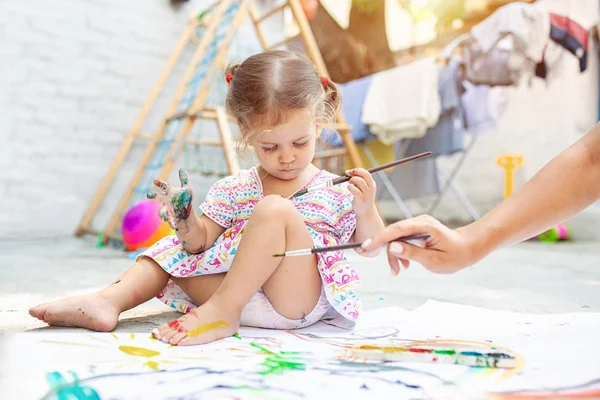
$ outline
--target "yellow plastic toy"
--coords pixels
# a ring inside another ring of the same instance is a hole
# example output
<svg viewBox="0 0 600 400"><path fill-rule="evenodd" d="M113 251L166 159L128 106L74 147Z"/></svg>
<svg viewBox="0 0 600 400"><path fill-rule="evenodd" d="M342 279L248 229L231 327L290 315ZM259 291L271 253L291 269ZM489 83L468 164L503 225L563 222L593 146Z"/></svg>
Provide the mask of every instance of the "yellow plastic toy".
<svg viewBox="0 0 600 400"><path fill-rule="evenodd" d="M502 154L497 157L496 161L498 165L505 169L505 184L504 199L508 198L512 193L514 188L514 174L515 170L522 166L524 162L524 158L522 155L506 154Z"/></svg>

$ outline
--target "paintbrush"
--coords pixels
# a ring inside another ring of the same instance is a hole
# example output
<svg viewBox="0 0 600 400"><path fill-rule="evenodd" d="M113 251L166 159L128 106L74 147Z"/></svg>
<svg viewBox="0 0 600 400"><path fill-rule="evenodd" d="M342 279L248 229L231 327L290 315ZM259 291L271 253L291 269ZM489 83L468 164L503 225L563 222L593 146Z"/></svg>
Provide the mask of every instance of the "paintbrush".
<svg viewBox="0 0 600 400"><path fill-rule="evenodd" d="M361 247L362 243L360 241L355 243L351 243L340 245L326 247L314 248L310 248L298 250L288 251L284 253L277 254L273 254L272 257L300 256L332 251L352 249L356 248ZM393 241L427 240L431 236L427 234L421 235L414 235L402 237L396 239Z"/></svg>
<svg viewBox="0 0 600 400"><path fill-rule="evenodd" d="M422 362L446 364L455 364L473 367L499 368L508 369L515 368L518 363L514 354L496 349L485 349L477 348L460 350L448 347L428 346L413 346L379 345L374 345L356 345L351 348L351 355L356 358L365 360L397 362Z"/></svg>
<svg viewBox="0 0 600 400"><path fill-rule="evenodd" d="M295 193L292 197L298 197L306 194L313 191L321 190L328 187L349 181L353 177L349 176L342 176L334 179L326 183L313 186L306 189L301 190ZM427 152L419 154L413 156L398 160L376 167L367 170L371 173L374 173L405 163L425 157L431 155L431 152Z"/></svg>

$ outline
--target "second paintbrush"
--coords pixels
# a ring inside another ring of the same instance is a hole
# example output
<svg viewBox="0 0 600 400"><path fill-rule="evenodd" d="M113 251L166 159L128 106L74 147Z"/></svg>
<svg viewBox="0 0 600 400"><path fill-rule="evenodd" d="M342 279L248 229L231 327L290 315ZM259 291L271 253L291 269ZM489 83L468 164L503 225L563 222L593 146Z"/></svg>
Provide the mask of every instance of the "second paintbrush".
<svg viewBox="0 0 600 400"><path fill-rule="evenodd" d="M357 242L355 243L350 243L341 245L325 247L316 248L312 248L297 250L288 251L284 253L274 254L273 257L300 256L315 254L325 252L327 252L352 249L361 247L362 243ZM430 235L426 234L422 235L414 235L401 237L393 241L405 241L403 242L414 240L425 240L429 239Z"/></svg>
<svg viewBox="0 0 600 400"><path fill-rule="evenodd" d="M374 173L406 163L415 160L431 155L431 152L427 152L419 154L413 156L398 160L385 164L372 168L368 169L369 173ZM335 185L349 181L353 177L349 176L344 176L333 179L332 181L326 183L313 186L306 189L300 190L291 197L298 197L317 190L321 190L330 186Z"/></svg>

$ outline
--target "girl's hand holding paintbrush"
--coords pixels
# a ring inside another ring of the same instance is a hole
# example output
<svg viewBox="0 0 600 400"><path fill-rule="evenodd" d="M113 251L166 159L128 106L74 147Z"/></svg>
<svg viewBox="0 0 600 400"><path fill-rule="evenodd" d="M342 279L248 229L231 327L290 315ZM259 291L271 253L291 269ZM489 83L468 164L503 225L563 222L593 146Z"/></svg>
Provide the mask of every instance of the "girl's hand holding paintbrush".
<svg viewBox="0 0 600 400"><path fill-rule="evenodd" d="M355 232L351 241L355 241L362 242L366 239L380 233L384 230L385 226L381 218L375 205L376 189L376 184L370 172L362 168L355 168L344 172L347 176L351 177L348 183L348 190L353 194L353 209L356 214L357 224ZM378 255L381 250L377 248L370 251L366 251L359 247L355 249L359 254L365 257L374 257Z"/></svg>

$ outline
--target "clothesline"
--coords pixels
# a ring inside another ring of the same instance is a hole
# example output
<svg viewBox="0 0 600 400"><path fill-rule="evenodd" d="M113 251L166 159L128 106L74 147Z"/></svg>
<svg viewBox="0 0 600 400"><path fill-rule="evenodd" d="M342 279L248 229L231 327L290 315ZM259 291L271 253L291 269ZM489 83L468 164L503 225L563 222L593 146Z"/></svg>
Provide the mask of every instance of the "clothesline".
<svg viewBox="0 0 600 400"><path fill-rule="evenodd" d="M367 146L374 141L393 148L395 159L431 150L432 157L414 162L410 166L394 170L389 177L381 176L384 180L383 190L388 191L405 215L409 213L402 199L438 195L428 213L432 213L447 189L451 189L474 219L478 217L475 210L453 181L475 142L476 136L495 129L508 103L507 87L516 86L525 78L547 79L555 64L548 61L550 53L570 53L578 59L581 73L587 68L589 31L568 17L552 13L534 3L510 3L498 9L490 16L444 48L438 57L428 57L341 85L342 99L342 112L352 129L351 133L355 141L360 144L372 164L376 157ZM437 157L456 154L463 153L447 179L441 184L443 172L437 163ZM341 146L340 136L326 132L322 135L331 144ZM439 66L439 59L447 61ZM472 137L468 145L467 134ZM381 191L379 198L386 194ZM460 48L460 55L455 54Z"/></svg>

